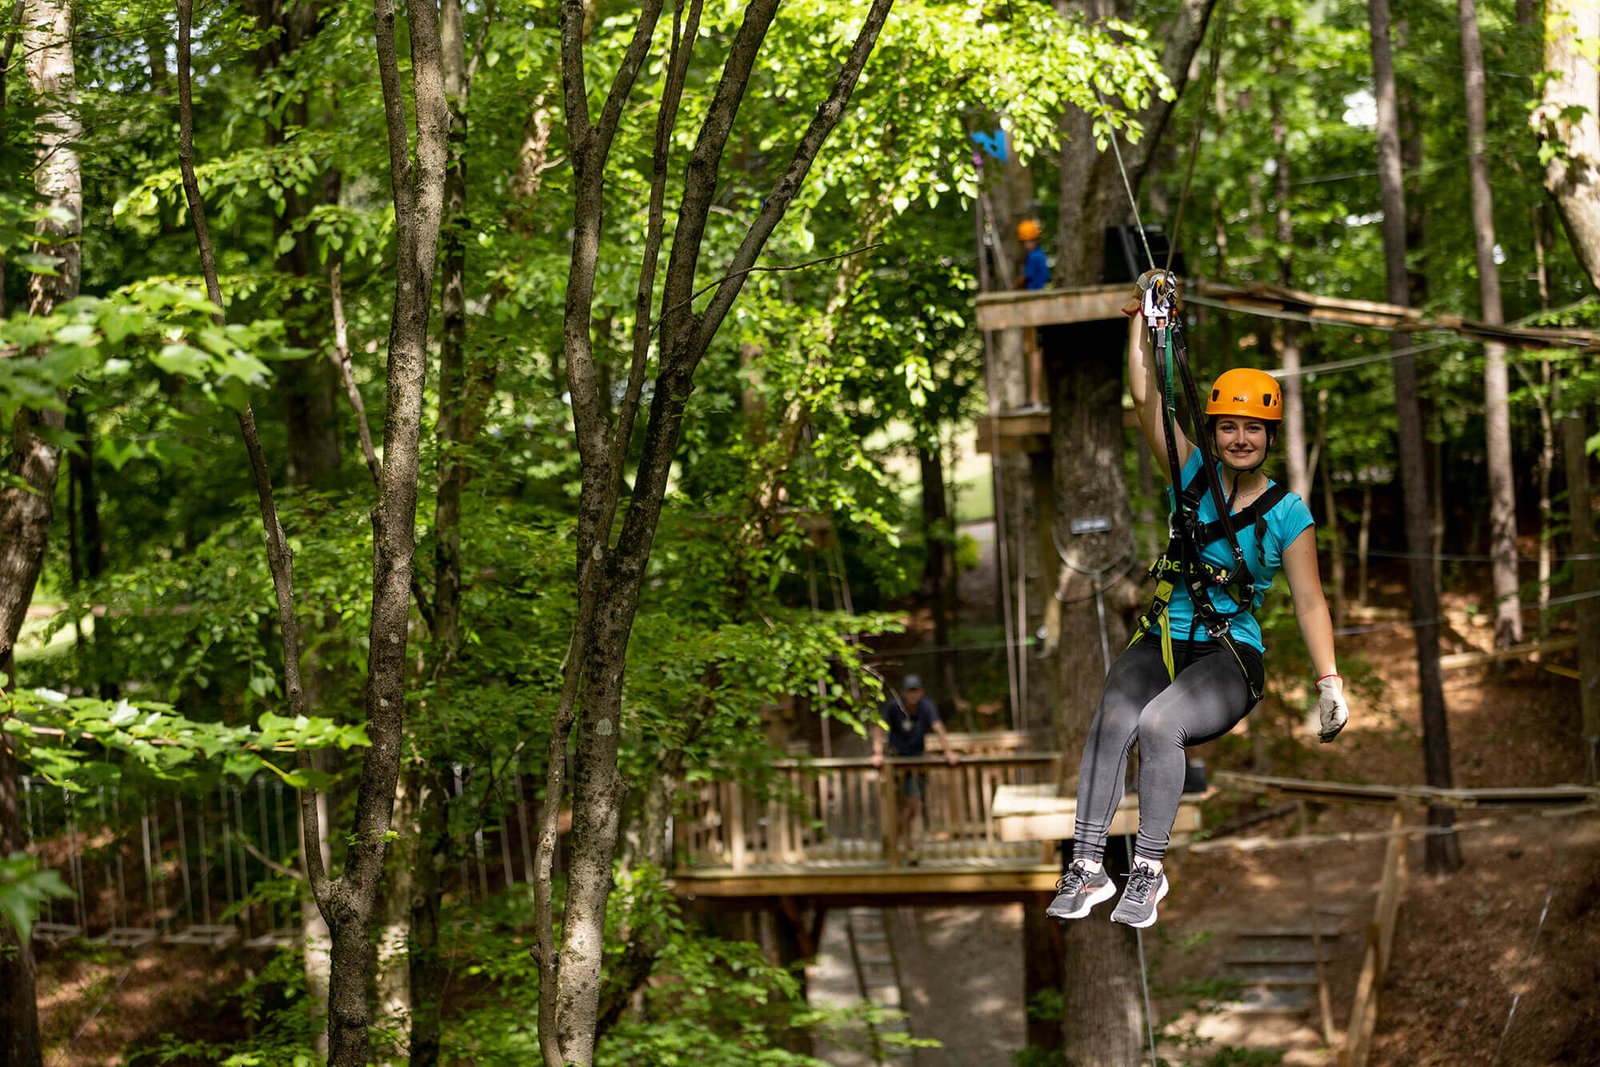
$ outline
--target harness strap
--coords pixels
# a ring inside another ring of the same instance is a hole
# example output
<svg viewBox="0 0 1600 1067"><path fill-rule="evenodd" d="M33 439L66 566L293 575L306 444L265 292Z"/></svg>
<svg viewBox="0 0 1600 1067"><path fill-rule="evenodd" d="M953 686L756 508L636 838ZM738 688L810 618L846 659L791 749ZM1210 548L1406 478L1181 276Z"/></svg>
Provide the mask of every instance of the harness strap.
<svg viewBox="0 0 1600 1067"><path fill-rule="evenodd" d="M1195 621L1234 657L1255 703L1262 696L1228 630L1232 617L1254 610L1255 599L1254 576L1246 564L1236 531L1253 525L1258 549L1264 556L1266 516L1288 493L1281 485L1271 485L1251 506L1234 515L1228 505L1211 445L1204 431L1201 400L1188 365L1186 348L1178 317L1172 313L1176 294L1167 280L1167 288L1146 293L1146 316L1155 350L1160 356L1153 361L1158 386L1163 395L1162 418L1171 481L1168 490L1171 509L1168 550L1151 566L1151 576L1157 579L1157 591L1148 609L1140 615L1129 648L1151 631L1166 613L1174 591L1181 580L1192 601ZM1180 379L1201 460L1196 476L1180 488L1181 471L1176 444L1176 389ZM1202 559L1205 546L1225 539L1234 561L1231 569L1223 570ZM1171 681L1176 674L1170 625L1161 626L1162 656ZM1237 607L1225 615L1213 603L1208 589L1219 586L1227 591ZM1199 522L1199 505L1208 492L1212 495L1220 518L1210 523ZM1162 307L1153 306L1158 291L1166 300Z"/></svg>

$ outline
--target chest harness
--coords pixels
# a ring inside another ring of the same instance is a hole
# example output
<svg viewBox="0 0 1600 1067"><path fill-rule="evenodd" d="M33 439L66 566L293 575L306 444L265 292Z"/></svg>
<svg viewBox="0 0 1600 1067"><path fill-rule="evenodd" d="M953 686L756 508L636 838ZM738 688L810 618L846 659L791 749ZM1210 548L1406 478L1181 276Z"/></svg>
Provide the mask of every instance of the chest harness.
<svg viewBox="0 0 1600 1067"><path fill-rule="evenodd" d="M1163 618L1175 591L1181 586L1189 596L1194 610L1189 639L1200 629L1235 658L1254 704L1263 696L1229 630L1233 618L1254 610L1257 595L1268 587L1257 583L1238 540L1237 530L1253 527L1259 556L1264 556L1267 514L1284 498L1288 490L1275 482L1238 515L1232 512L1232 499L1224 495L1213 444L1200 413L1204 410L1190 370L1185 345L1175 308L1177 295L1172 275L1153 271L1144 295L1144 312L1151 336L1157 383L1163 395L1162 416L1169 468L1174 482L1167 488L1169 508L1169 543L1147 572L1157 583L1152 603L1139 615L1129 648L1147 636ZM1193 430L1192 437L1201 455L1200 468L1186 486L1176 487L1182 471L1176 444L1177 415L1176 389L1181 382ZM1176 677L1171 625L1162 625L1159 637L1169 680ZM1225 540L1232 558L1228 566L1217 566L1202 557L1204 547ZM1199 506L1209 492L1220 518L1207 523L1200 519ZM1212 599L1212 589L1222 589L1233 607L1221 610ZM1264 557L1259 567L1265 574Z"/></svg>

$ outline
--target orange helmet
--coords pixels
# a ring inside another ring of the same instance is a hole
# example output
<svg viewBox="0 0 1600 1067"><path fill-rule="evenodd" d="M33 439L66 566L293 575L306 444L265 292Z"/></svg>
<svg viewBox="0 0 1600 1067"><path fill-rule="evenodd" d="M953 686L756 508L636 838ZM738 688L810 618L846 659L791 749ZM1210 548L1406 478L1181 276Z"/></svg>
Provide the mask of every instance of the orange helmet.
<svg viewBox="0 0 1600 1067"><path fill-rule="evenodd" d="M1225 372L1215 380L1205 411L1206 416L1235 416L1276 423L1282 420L1282 393L1278 382L1266 372L1250 368L1235 368Z"/></svg>
<svg viewBox="0 0 1600 1067"><path fill-rule="evenodd" d="M1035 241L1040 239L1042 235L1042 229L1040 223L1034 219L1025 219L1019 223L1017 229L1019 241Z"/></svg>

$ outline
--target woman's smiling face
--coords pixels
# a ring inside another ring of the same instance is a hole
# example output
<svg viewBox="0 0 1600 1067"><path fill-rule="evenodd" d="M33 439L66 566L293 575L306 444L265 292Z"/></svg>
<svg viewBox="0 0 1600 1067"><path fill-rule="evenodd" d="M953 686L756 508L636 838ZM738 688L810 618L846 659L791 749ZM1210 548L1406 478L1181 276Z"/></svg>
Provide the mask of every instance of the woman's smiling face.
<svg viewBox="0 0 1600 1067"><path fill-rule="evenodd" d="M1255 468L1264 461L1269 441L1268 424L1263 421L1235 416L1222 416L1215 421L1214 440L1218 454L1228 466L1236 470L1245 471Z"/></svg>

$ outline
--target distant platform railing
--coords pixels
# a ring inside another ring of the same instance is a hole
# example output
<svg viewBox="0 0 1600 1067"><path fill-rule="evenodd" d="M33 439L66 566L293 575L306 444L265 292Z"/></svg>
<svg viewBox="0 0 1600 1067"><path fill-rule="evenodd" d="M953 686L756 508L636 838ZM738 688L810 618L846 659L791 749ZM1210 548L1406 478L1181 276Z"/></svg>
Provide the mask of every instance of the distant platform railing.
<svg viewBox="0 0 1600 1067"><path fill-rule="evenodd" d="M946 865L1044 862L1041 843L1002 840L992 805L998 787L1052 783L1059 777L1060 753L1037 753L963 756L953 765L940 756L886 760L881 769L864 757L777 761L769 780L759 788L730 780L701 783L684 790L674 822L674 845L679 871L719 868L735 873L795 867L899 867L913 862ZM922 798L922 812L909 837L915 842L913 851L896 834L899 811L916 794Z"/></svg>

